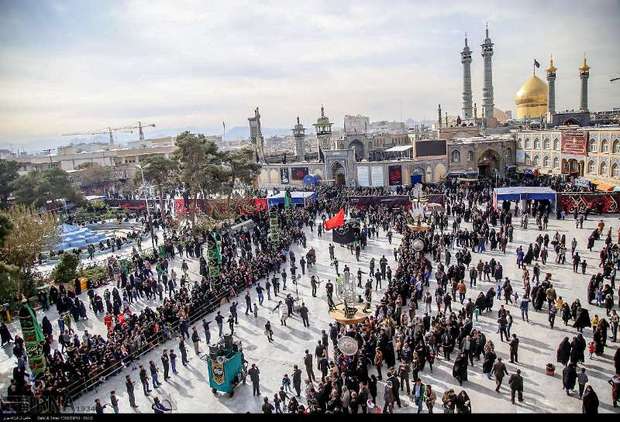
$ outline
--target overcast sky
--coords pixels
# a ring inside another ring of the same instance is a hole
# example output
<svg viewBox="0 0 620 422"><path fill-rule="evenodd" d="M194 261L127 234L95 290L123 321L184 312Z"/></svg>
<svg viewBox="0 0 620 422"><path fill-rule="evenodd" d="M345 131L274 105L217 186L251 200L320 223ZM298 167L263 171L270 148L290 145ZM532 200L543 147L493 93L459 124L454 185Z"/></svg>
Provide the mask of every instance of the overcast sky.
<svg viewBox="0 0 620 422"><path fill-rule="evenodd" d="M375 120L434 119L438 102L451 115L461 114L462 86L460 56L465 31L473 51L472 76L475 103L481 104L482 62L480 51L486 21L495 46L493 76L496 107L514 110L514 94L531 73L534 57L541 63L540 77L552 53L557 65L557 109L577 108L579 104L578 67L585 51L591 68L589 102L591 111L620 106L620 82L610 83L610 78L620 76L620 0L577 1L428 1L272 1L156 0L100 1L0 0L0 145L18 142L26 144L36 137L57 136L61 133L127 125L138 120L157 123L158 128L203 127L218 131L225 120L227 127L245 126L255 107L260 107L264 127L292 127L298 114L306 127L316 120L323 102L327 115L341 127L344 114L364 114Z"/></svg>

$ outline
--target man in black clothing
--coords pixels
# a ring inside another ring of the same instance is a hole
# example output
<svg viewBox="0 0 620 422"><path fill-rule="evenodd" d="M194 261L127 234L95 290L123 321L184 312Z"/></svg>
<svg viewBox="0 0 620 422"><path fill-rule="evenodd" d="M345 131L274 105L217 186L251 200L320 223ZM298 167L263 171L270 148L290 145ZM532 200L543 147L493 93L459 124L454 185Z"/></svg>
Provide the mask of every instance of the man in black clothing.
<svg viewBox="0 0 620 422"><path fill-rule="evenodd" d="M148 384L148 378L146 370L141 364L139 368L140 369L139 374L140 379L143 386L143 390L145 395L148 396L151 391Z"/></svg>
<svg viewBox="0 0 620 422"><path fill-rule="evenodd" d="M256 366L254 363L248 371L248 375L249 375L252 382L253 388L253 396L260 396L259 382L260 378L259 377L260 371Z"/></svg>
<svg viewBox="0 0 620 422"><path fill-rule="evenodd" d="M164 375L164 381L166 381L169 377L169 358L166 350L164 350L161 359L163 367Z"/></svg>
<svg viewBox="0 0 620 422"><path fill-rule="evenodd" d="M127 375L126 378L126 387L128 395L130 406L133 408L138 407L136 404L135 399L134 388L134 384L129 375Z"/></svg>
<svg viewBox="0 0 620 422"><path fill-rule="evenodd" d="M304 327L309 327L308 312L309 312L304 302L303 301L299 310L300 316L301 316Z"/></svg>
<svg viewBox="0 0 620 422"><path fill-rule="evenodd" d="M302 372L298 367L297 365L294 365L293 377L292 378L293 387L297 393L297 397L300 397L301 391L301 381Z"/></svg>
<svg viewBox="0 0 620 422"><path fill-rule="evenodd" d="M312 365L312 361L313 357L312 356L309 352L309 350L305 350L304 363L305 365L308 378L309 379L313 382L317 381L316 380L315 374L314 374Z"/></svg>
<svg viewBox="0 0 620 422"><path fill-rule="evenodd" d="M247 291L245 297L246 306L246 310L245 314L248 315L251 311L252 308L251 303L251 298L249 292L250 291Z"/></svg>
<svg viewBox="0 0 620 422"><path fill-rule="evenodd" d="M519 340L516 335L517 334L512 334L512 338L509 343L510 349L510 362L513 363L518 363L518 352Z"/></svg>

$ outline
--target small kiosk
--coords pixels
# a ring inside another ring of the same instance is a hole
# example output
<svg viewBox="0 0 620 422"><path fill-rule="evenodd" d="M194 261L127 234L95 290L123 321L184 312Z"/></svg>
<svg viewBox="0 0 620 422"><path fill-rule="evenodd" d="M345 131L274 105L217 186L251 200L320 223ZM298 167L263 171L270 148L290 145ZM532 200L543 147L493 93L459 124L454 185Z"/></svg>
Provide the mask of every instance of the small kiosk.
<svg viewBox="0 0 620 422"><path fill-rule="evenodd" d="M209 383L213 393L217 394L218 391L227 393L232 397L234 393L234 388L241 383L245 383L246 371L244 365L245 360L240 342L233 341L232 336L226 336L217 344L209 347L209 352L206 356L208 367Z"/></svg>

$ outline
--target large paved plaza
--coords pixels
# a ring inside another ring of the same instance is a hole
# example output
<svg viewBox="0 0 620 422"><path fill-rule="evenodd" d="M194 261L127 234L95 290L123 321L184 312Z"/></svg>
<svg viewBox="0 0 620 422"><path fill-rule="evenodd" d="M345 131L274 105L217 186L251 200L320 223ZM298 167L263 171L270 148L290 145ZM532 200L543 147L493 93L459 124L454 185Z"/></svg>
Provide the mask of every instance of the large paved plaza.
<svg viewBox="0 0 620 422"><path fill-rule="evenodd" d="M561 374L562 366L556 362L556 348L565 335L572 339L577 329L567 326L558 318L554 329L550 330L545 307L541 313L530 310L530 323L522 321L518 305L507 305L514 318L513 332L520 338L519 364L509 364L508 344L500 342L496 321L499 305L496 301L492 312L479 317L473 324L495 343L497 355L506 362L509 374L520 368L524 379L524 402L513 405L510 401L510 393L505 381L500 393L495 392L495 382L482 374L482 361L476 361L474 366L469 366L469 379L463 386L470 396L473 412L581 412L581 401L574 395L568 397L562 388ZM280 326L278 314L271 311L278 303L272 298L259 307L258 318L245 314L243 294L236 299L239 303L239 324L235 329L234 338L242 341L245 358L258 366L261 372L261 393L271 399L280 386L284 373L291 375L294 363L303 368L303 352L308 349L313 352L322 330L327 329L330 321L323 282L317 298L312 298L309 280L310 274L317 274L322 280L335 278L334 268L329 265L328 246L333 235L326 233L321 239L307 229L308 246L317 250L317 264L314 270L303 276L299 285L299 295L310 310L310 328L304 328L300 317L289 318L287 327ZM152 396L171 397L177 404L179 412L259 412L263 397L253 397L251 383L236 388L234 397L213 394L209 388L206 362L194 354L193 348L189 347L190 365L186 368L178 364L179 372L148 398L142 394L136 369L124 368L121 373L107 380L96 389L83 395L75 401L76 411L91 411L97 397L108 403L110 391L115 390L120 400L120 412L151 412ZM587 238L600 219L591 216L578 231L573 220L558 221L552 218L547 229L551 238L556 231L567 236L567 245L576 236L579 252L589 263L586 275L573 273L571 264L559 265L554 263L555 253L551 252L548 263L542 267L541 274L550 273L556 290L569 304L578 297L591 315L605 316L605 309L587 304L586 291L590 276L597 272L598 258L603 242L597 241L591 253L586 250ZM608 381L614 372L613 357L619 344L609 341L604 356L590 359L587 352L585 366L591 384L598 394L601 412L613 412L610 387ZM509 277L518 293L522 294L521 270L517 269L515 249L522 244L525 250L538 234L536 229L522 230L517 221L513 241L509 244L505 255L498 251L472 254L472 262L487 261L493 257L504 265L505 276ZM384 232L379 237L370 239L359 264L347 249L336 244L336 254L342 269L346 263L355 274L359 266L367 272L370 258L378 260L385 255L392 270L396 269L392 250L400 244L401 235L395 235L390 245ZM452 387L458 393L461 388L452 376L453 361L447 362L438 355L431 374L428 365L420 375L423 382L433 385L438 397L434 412L441 412L441 393ZM0 387L5 391L15 361L9 345L0 350ZM78 329L105 335L105 325L89 310L89 320L77 323ZM139 363L147 367L150 359L161 365L160 357L163 348L173 348L178 351L178 340L172 340L141 358ZM130 408L125 387L125 374L131 374L136 386L137 409ZM467 296L474 299L481 290L485 292L495 283L479 282L477 288L468 289ZM395 408L395 412L412 412L416 410L410 397L402 393L403 409ZM606 232L611 225L614 235L620 223L617 215L603 217ZM263 333L266 320L270 320L274 331L274 342L270 344ZM191 280L198 278L198 260L190 258ZM558 366L555 376L545 375L545 365L550 362ZM58 314L53 306L47 313L56 330ZM132 304L132 311L138 312L149 304L144 300ZM381 404L385 379L379 382L377 403ZM588 343L592 337L592 329L585 329L584 334ZM297 256L304 252L299 245L291 247ZM229 315L228 304L221 306L223 316ZM295 293L295 287L289 281L287 293ZM252 301L256 301L256 290L251 288ZM177 257L174 262L180 274L180 261ZM374 293L372 301L378 301L382 295ZM462 306L456 301L452 307L456 311ZM212 324L212 335L217 334L217 327ZM18 332L14 323L11 327L13 334ZM82 293L82 299L88 304L86 293ZM199 325L199 333L204 341L203 330ZM435 287L434 276L431 282L432 292ZM471 224L462 224L466 228L471 229ZM376 373L373 366L369 372ZM437 311L433 303L433 314Z"/></svg>

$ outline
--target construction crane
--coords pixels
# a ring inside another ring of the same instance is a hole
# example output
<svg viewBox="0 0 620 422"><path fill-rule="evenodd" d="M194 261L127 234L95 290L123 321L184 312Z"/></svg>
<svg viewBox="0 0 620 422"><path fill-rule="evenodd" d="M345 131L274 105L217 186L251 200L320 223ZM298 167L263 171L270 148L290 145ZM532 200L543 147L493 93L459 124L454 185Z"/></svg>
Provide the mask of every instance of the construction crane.
<svg viewBox="0 0 620 422"><path fill-rule="evenodd" d="M113 132L132 133L134 132L128 128L113 128L109 127L104 129L92 131L73 133L62 134L62 136L71 136L92 135L96 135L109 134L109 141L110 145L114 144Z"/></svg>
<svg viewBox="0 0 620 422"><path fill-rule="evenodd" d="M119 129L132 130L138 129L139 133L139 139L140 141L144 141L144 137L143 128L148 127L156 127L156 125L154 124L142 124L139 120L137 126L129 126L121 128Z"/></svg>

